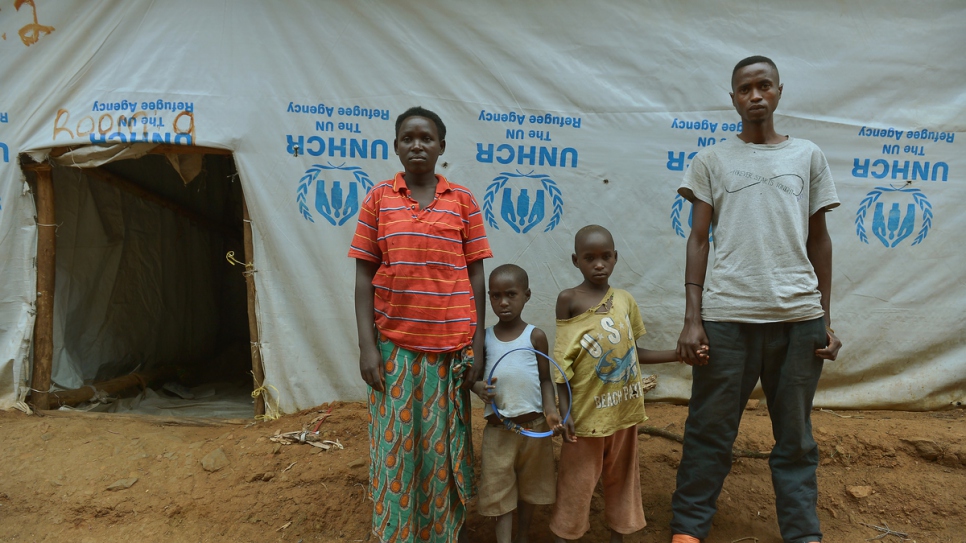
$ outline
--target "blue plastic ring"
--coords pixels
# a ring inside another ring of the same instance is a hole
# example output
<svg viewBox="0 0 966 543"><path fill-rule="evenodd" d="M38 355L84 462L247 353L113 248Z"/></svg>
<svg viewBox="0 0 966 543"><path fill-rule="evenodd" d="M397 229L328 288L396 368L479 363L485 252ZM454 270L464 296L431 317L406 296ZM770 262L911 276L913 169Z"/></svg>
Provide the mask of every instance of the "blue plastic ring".
<svg viewBox="0 0 966 543"><path fill-rule="evenodd" d="M519 347L508 351L501 356L492 367L486 381L488 385L492 385L493 374L501 361L509 354L518 351L528 351L544 357L553 364L564 378L564 382L567 386L568 393L570 400L567 412L562 419L563 424L570 418L572 406L572 391L569 382L566 378L566 374L559 364L548 355L538 350L528 347ZM524 436L537 438L550 437L553 435L553 431L537 432L521 428L518 430ZM496 416L510 429L508 423L500 413L494 401L491 405Z"/></svg>

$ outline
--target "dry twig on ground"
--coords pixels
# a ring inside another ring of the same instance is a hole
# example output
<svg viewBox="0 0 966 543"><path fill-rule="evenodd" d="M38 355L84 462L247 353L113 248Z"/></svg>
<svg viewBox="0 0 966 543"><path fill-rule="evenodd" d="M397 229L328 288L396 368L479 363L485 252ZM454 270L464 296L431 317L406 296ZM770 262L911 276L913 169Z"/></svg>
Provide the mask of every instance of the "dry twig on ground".
<svg viewBox="0 0 966 543"><path fill-rule="evenodd" d="M651 426L638 426L638 434L645 434L660 437L681 443L683 443L683 436L674 433L663 429ZM746 458L765 459L770 458L770 452L750 451L752 450L734 448L733 451L734 458L742 457Z"/></svg>
<svg viewBox="0 0 966 543"><path fill-rule="evenodd" d="M891 535L903 541L908 541L910 539L907 533L900 532L890 529L887 525L884 527L869 524L862 522L858 523L862 525L884 533L876 537L867 539L867 541L881 540L890 535Z"/></svg>
<svg viewBox="0 0 966 543"><path fill-rule="evenodd" d="M818 411L824 413L830 414L837 417L842 418L848 419L852 418L859 419L865 418L860 415L844 415L840 414L828 409L823 408L819 408Z"/></svg>

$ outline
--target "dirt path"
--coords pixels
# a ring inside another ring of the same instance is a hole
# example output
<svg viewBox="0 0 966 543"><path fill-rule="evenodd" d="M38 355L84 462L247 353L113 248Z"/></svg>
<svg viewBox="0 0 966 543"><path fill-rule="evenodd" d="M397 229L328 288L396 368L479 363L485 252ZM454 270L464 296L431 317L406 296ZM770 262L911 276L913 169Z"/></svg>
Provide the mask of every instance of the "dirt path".
<svg viewBox="0 0 966 543"><path fill-rule="evenodd" d="M371 504L365 500L368 471L366 412L360 403L335 403L266 423L223 424L215 426L166 425L164 420L113 415L78 415L31 416L0 411L0 443L5 461L0 466L0 541L94 542L132 540L167 542L210 541L368 541ZM858 543L884 534L866 525L888 526L918 542L966 543L966 412L960 410L934 413L870 412L814 412L813 422L821 450L819 511L828 543ZM736 461L719 502L719 511L709 543L780 542L774 514L774 499L766 460L742 458ZM681 445L663 438L643 435L640 442L643 497L649 526L626 540L630 542L665 543L669 540L670 500ZM331 407L331 416L319 427L324 438L341 443L346 448L323 451L308 445L278 445L268 439L277 431L296 431ZM736 446L755 451L771 448L770 422L764 409L747 411ZM679 406L649 405L650 425L681 434L687 409ZM493 541L493 524L471 510L469 526L472 541ZM583 541L607 540L600 516L602 500L593 499L592 530ZM547 510L538 510L530 541L548 542ZM208 472L201 462L219 456L224 453L220 470ZM477 423L475 445L478 449L481 430ZM880 541L899 542L898 536L888 536Z"/></svg>

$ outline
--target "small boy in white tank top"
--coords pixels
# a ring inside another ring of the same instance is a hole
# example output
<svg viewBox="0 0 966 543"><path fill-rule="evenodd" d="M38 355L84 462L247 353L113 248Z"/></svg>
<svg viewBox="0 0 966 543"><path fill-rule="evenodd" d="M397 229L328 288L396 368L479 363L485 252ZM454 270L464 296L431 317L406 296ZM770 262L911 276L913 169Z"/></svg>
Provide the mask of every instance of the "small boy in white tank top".
<svg viewBox="0 0 966 543"><path fill-rule="evenodd" d="M492 309L499 319L498 323L486 331L484 380L474 384L473 389L487 405L484 412L487 422L483 435L481 461L482 465L478 507L480 514L497 518L496 535L498 543L511 543L513 510L518 510L518 536L514 541L525 543L535 505L549 505L555 502L556 478L551 439L524 436L508 428L515 425L535 432L562 431L561 417L557 407L549 360L530 351L509 352L522 346L545 353L549 351L547 335L543 331L523 321L521 313L530 296L527 273L519 266L508 264L493 269L489 278L489 297ZM494 402L504 418L512 424L505 426L492 410ZM492 384L485 384L493 371Z"/></svg>

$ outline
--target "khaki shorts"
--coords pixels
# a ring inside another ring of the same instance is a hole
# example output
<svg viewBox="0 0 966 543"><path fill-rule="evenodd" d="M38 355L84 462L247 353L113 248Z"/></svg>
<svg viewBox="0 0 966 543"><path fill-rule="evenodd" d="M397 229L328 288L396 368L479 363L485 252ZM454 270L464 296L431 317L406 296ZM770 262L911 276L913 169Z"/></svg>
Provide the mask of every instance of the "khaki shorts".
<svg viewBox="0 0 966 543"><path fill-rule="evenodd" d="M501 426L488 423L483 433L481 460L482 467L477 511L484 516L499 516L516 510L518 501L536 505L545 505L554 503L556 495L556 477L551 438L533 438L514 433ZM521 424L522 428L538 431L548 431L549 427L542 416L532 421Z"/></svg>

